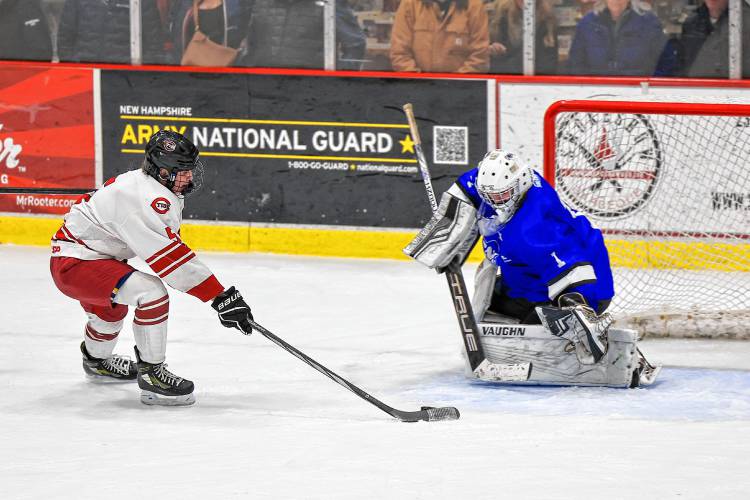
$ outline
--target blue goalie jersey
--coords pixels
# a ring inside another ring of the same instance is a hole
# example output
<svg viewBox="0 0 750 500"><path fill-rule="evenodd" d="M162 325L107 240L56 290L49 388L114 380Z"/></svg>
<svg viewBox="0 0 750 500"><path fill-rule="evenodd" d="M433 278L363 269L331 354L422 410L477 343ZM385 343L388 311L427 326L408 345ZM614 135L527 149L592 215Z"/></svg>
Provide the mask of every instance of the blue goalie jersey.
<svg viewBox="0 0 750 500"><path fill-rule="evenodd" d="M491 206L483 202L476 189L475 182L478 170L475 168L458 177L457 184L470 199L477 209L478 222L483 235L483 246L486 256L500 268L503 293L512 298L520 298L533 302L554 301L561 293L573 291L581 293L595 310L599 304L611 300L614 294L613 281L608 255L601 232L592 226L587 218L564 205L556 192L537 172L533 173L533 182L517 211L505 225L491 225L495 212Z"/></svg>

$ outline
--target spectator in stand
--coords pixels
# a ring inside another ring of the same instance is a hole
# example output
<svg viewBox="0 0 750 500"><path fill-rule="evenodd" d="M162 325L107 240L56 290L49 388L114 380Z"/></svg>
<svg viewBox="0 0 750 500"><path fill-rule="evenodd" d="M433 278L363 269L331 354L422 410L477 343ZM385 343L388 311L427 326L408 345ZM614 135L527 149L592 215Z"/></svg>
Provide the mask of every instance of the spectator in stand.
<svg viewBox="0 0 750 500"><path fill-rule="evenodd" d="M58 29L58 53L61 61L119 63L129 64L131 60L130 37L130 9L129 2L121 0L66 0ZM167 63L167 55L164 50L165 35L162 29L159 13L155 1L141 1L142 15L142 59L144 63Z"/></svg>
<svg viewBox="0 0 750 500"><path fill-rule="evenodd" d="M0 59L52 61L52 48L49 28L45 17L41 8L39 0L0 0Z"/></svg>
<svg viewBox="0 0 750 500"><path fill-rule="evenodd" d="M248 50L248 65L259 67L311 68L323 69L324 65L324 2L308 0L255 0L252 6ZM359 70L363 62L366 44L365 36L346 0L336 0L336 39L338 52L336 68L346 70Z"/></svg>
<svg viewBox="0 0 750 500"><path fill-rule="evenodd" d="M170 54L174 54L174 45L169 35L171 32L170 27L171 18L174 0L155 0L156 5L159 15L162 30L166 37L163 45L165 53Z"/></svg>
<svg viewBox="0 0 750 500"><path fill-rule="evenodd" d="M489 48L491 73L512 74L523 74L523 0L494 0L489 22L489 30L490 42ZM546 0L536 0L535 64L535 74L555 74L557 70L558 47L557 42L557 20L552 9Z"/></svg>
<svg viewBox="0 0 750 500"><path fill-rule="evenodd" d="M486 73L489 68L489 46L488 17L482 0L402 0L396 13L392 30L390 55L392 67L395 71L427 72Z"/></svg>
<svg viewBox="0 0 750 500"><path fill-rule="evenodd" d="M679 63L677 76L685 76L695 78L728 78L728 55L729 51L728 32L729 23L728 6L728 0L704 0L703 4L685 22L682 26L682 34L680 39L676 44L677 56ZM750 6L743 0L742 5L742 73L744 78L748 78L750 74Z"/></svg>
<svg viewBox="0 0 750 500"><path fill-rule="evenodd" d="M648 11L648 5L641 0L597 0L593 10L583 17L577 26L570 51L568 63L568 73L575 75L649 76L654 74L656 63L666 43L666 39L659 19L652 13Z"/></svg>
<svg viewBox="0 0 750 500"><path fill-rule="evenodd" d="M248 27L250 15L250 7L249 2L242 0L202 0L198 1L200 29L212 42L241 50L234 65L240 65L246 54L247 48ZM193 0L180 0L172 9L172 15L171 28L176 58L175 62L179 64L185 49L190 42L195 31L195 26L193 16Z"/></svg>

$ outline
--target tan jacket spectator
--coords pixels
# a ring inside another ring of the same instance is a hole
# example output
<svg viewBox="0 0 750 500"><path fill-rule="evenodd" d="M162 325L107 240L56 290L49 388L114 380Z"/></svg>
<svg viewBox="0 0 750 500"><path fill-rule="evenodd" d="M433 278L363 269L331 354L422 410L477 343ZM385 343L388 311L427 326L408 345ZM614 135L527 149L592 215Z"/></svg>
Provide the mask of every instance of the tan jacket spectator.
<svg viewBox="0 0 750 500"><path fill-rule="evenodd" d="M489 52L488 18L482 0L402 0L396 13L392 31L390 56L393 69L397 71L477 73L487 72L489 68Z"/></svg>

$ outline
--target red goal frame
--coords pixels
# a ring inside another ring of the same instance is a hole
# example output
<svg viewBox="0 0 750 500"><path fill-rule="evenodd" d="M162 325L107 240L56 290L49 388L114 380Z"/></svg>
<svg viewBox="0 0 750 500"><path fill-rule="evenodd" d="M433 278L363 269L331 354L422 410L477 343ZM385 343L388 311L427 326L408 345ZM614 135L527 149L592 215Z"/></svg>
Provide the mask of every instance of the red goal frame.
<svg viewBox="0 0 750 500"><path fill-rule="evenodd" d="M543 147L543 173L546 180L554 187L555 183L556 121L558 114L567 112L612 113L651 114L691 115L731 116L750 116L750 104L665 102L639 101L566 100L556 102L549 106L544 116Z"/></svg>

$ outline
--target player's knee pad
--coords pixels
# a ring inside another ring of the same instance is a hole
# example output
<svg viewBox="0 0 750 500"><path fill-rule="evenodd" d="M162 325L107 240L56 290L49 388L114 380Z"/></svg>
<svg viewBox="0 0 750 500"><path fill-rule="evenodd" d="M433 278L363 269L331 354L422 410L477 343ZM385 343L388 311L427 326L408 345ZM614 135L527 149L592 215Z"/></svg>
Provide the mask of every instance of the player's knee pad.
<svg viewBox="0 0 750 500"><path fill-rule="evenodd" d="M168 292L162 281L158 277L138 271L134 271L120 288L115 296L114 301L120 304L125 304L133 306L139 309L153 306L154 303L168 301Z"/></svg>
<svg viewBox="0 0 750 500"><path fill-rule="evenodd" d="M403 251L406 255L431 268L444 268L453 260L457 258L462 262L474 246L478 235L476 223L476 210L473 205L466 200L462 199L458 193L449 192L443 193L437 210L427 224L409 244Z"/></svg>

